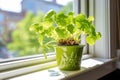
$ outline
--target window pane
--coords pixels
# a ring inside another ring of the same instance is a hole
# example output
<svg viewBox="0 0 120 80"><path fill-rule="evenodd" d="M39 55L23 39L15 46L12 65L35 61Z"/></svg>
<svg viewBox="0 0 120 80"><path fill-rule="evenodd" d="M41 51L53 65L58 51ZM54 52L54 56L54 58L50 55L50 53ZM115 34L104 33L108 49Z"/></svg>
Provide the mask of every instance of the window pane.
<svg viewBox="0 0 120 80"><path fill-rule="evenodd" d="M44 14L51 9L53 9L57 11L57 12L62 11L66 13L73 10L73 4L72 0L6 0L0 0L0 59L5 59L17 57L27 56L32 55L41 54L40 51L39 44L37 40L37 36L29 31L29 28L32 23L36 21L36 22L40 22ZM52 49L47 52L53 52L53 49Z"/></svg>

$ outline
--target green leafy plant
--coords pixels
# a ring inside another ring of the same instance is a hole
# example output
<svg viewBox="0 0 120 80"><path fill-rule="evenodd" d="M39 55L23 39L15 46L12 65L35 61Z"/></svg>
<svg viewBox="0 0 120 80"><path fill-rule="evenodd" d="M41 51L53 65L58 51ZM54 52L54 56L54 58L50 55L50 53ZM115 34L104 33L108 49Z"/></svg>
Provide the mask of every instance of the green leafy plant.
<svg viewBox="0 0 120 80"><path fill-rule="evenodd" d="M80 35L84 34L85 36L86 34L86 42L90 45L94 45L97 39L98 41L101 37L101 33L100 32L96 32L93 23L94 18L91 16L87 18L84 14L81 13L76 16L75 16L73 12L69 12L68 14L63 14L65 13L61 12L58 13L53 10L51 10L46 14L45 15L40 23L36 23L32 24L32 27L31 25L30 30L34 32L38 35L39 35L38 41L39 41L41 48L44 54L48 50L45 50L55 46L56 44L59 45L67 45L65 46L74 45L79 45L81 40ZM45 40L47 37L47 41Z"/></svg>

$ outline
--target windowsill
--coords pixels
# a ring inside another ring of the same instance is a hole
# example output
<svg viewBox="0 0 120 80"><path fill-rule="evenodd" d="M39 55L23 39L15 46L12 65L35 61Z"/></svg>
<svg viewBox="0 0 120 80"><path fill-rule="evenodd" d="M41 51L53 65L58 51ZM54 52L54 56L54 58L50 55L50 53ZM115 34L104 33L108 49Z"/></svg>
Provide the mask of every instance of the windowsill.
<svg viewBox="0 0 120 80"><path fill-rule="evenodd" d="M107 59L93 58L88 58L90 59L83 60L81 64L82 68L81 66L81 70L73 71L62 71L57 68L59 67L56 67L40 71L24 75L16 77L9 79L7 80L42 80L40 79L45 80L62 80L60 79L65 80L67 80L71 78L79 75L83 73L87 72L91 70L94 70L96 68L101 67L101 66L114 61L116 60L116 58L114 59Z"/></svg>

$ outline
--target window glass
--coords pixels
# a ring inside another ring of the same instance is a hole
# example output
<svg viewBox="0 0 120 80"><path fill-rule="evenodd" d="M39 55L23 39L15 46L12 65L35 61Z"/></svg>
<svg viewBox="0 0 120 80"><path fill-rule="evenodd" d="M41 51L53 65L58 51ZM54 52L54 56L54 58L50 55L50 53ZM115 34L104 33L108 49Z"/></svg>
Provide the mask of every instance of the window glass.
<svg viewBox="0 0 120 80"><path fill-rule="evenodd" d="M4 19L4 15L0 13L0 22L3 22Z"/></svg>
<svg viewBox="0 0 120 80"><path fill-rule="evenodd" d="M29 31L29 28L31 24L35 21L37 21L39 22L45 13L51 9L53 9L57 11L64 11L66 13L73 10L73 4L72 0L0 0L0 60L2 59L6 59L11 58L20 57L32 55L40 54L39 44L37 40L37 36ZM52 49L47 52L53 52L53 49Z"/></svg>

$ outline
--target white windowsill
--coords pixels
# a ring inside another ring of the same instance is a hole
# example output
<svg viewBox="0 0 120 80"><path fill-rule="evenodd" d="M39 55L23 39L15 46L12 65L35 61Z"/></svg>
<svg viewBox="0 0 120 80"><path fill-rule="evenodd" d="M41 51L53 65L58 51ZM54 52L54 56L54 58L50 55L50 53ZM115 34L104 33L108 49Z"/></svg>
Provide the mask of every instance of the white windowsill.
<svg viewBox="0 0 120 80"><path fill-rule="evenodd" d="M101 66L102 65L106 64L110 62L112 62L116 60L116 58L114 59L107 59L93 58L88 58L90 59L83 60L81 65L81 67L82 65L81 70L73 71L61 71L57 68L59 67L56 67L40 71L24 75L16 77L9 79L7 80L42 80L40 79L45 80L67 80L71 78L86 72Z"/></svg>

